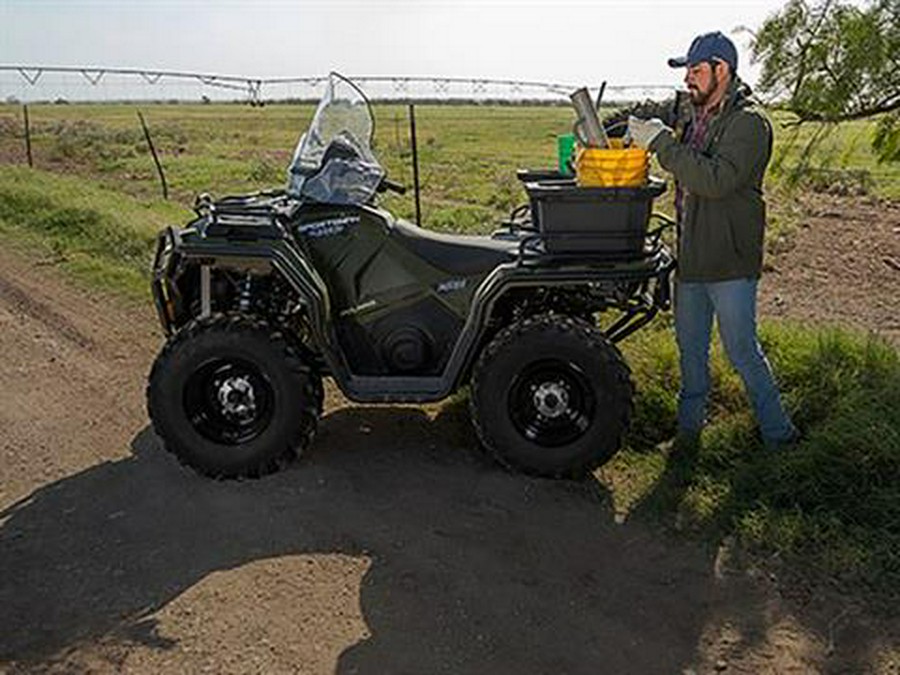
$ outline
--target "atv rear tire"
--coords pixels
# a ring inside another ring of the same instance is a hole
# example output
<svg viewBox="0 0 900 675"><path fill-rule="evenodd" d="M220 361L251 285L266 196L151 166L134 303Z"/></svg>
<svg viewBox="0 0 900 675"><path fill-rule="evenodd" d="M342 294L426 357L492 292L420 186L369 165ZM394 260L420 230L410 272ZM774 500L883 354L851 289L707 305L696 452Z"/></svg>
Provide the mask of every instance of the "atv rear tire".
<svg viewBox="0 0 900 675"><path fill-rule="evenodd" d="M529 318L503 329L484 350L475 367L471 384L470 404L474 426L483 445L505 467L538 476L578 478L609 460L616 452L630 419L633 391L629 369L619 352L597 328L583 320L565 316L547 314Z"/></svg>
<svg viewBox="0 0 900 675"><path fill-rule="evenodd" d="M311 442L322 407L322 387L320 378L301 357L285 334L258 318L236 315L217 315L193 321L169 339L153 365L147 389L148 411L155 430L167 449L183 463L203 474L218 478L258 477L273 472L296 457Z"/></svg>

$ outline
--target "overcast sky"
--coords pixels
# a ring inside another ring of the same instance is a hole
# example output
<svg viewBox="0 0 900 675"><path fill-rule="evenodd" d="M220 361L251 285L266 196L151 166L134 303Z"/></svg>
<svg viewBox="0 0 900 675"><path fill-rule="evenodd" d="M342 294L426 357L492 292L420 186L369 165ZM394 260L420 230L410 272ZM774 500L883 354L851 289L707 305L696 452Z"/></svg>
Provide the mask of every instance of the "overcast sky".
<svg viewBox="0 0 900 675"><path fill-rule="evenodd" d="M753 83L757 70L748 66L747 35L734 32L739 25L757 29L766 17L783 6L785 0L696 0L692 2L635 0L570 0L552 1L472 0L265 0L259 1L169 0L0 0L0 64L131 67L262 77L323 75L334 69L349 75L392 75L491 78L570 83L650 84L677 85L683 72L668 69L665 58L685 52L695 34L718 29L730 35L739 49L742 77Z"/></svg>

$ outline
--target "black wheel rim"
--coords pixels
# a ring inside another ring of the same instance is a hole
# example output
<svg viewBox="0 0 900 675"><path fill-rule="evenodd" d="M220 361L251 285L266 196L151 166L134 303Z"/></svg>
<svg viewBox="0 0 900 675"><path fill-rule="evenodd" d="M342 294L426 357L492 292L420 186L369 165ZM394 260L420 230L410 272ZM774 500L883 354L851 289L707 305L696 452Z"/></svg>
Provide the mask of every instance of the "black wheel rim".
<svg viewBox="0 0 900 675"><path fill-rule="evenodd" d="M217 444L237 445L249 442L260 435L270 424L274 410L274 394L271 384L259 368L250 362L239 358L217 358L204 363L189 376L184 389L183 405L188 421L201 436Z"/></svg>
<svg viewBox="0 0 900 675"><path fill-rule="evenodd" d="M514 426L521 435L533 443L545 447L557 447L567 445L577 440L587 431L594 417L595 399L591 385L587 378L577 364L568 361L553 359L545 359L530 364L513 379L508 393L508 411Z"/></svg>

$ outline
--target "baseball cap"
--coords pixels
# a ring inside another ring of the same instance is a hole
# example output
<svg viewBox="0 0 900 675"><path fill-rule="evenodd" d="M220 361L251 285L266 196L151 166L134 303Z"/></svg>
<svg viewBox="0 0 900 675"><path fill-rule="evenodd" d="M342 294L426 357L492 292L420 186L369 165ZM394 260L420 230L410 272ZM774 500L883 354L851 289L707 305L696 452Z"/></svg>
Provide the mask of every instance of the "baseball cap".
<svg viewBox="0 0 900 675"><path fill-rule="evenodd" d="M674 68L697 65L702 62L717 59L728 63L733 71L737 71L737 51L732 41L720 32L716 31L700 35L693 40L686 56L672 58L668 59L668 65Z"/></svg>

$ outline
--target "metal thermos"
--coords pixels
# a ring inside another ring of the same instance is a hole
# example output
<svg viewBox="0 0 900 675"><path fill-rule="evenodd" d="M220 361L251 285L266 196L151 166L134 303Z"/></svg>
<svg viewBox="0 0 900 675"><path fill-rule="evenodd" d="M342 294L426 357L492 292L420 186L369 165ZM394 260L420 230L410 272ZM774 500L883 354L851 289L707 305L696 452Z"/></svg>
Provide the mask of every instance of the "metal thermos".
<svg viewBox="0 0 900 675"><path fill-rule="evenodd" d="M579 141L584 147L597 147L604 148L609 146L608 139L599 119L590 94L586 88L580 88L571 94L570 98L575 109L578 117L573 130Z"/></svg>

